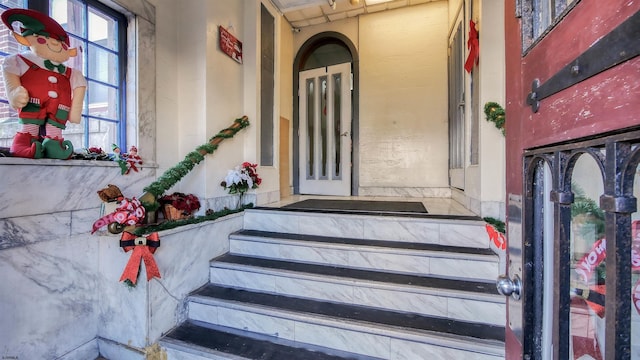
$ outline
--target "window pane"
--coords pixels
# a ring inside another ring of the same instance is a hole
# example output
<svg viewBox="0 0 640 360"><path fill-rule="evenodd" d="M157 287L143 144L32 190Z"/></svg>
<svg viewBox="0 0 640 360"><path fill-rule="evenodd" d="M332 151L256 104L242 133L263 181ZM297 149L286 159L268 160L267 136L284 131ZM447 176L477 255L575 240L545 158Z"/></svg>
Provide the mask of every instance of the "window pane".
<svg viewBox="0 0 640 360"><path fill-rule="evenodd" d="M51 0L50 7L51 17L55 19L68 33L81 37L86 37L86 33L84 29L85 20L84 17L84 8L83 4L76 1L66 0Z"/></svg>
<svg viewBox="0 0 640 360"><path fill-rule="evenodd" d="M83 118L82 122L79 124L73 124L69 123L66 130L64 132L64 138L71 141L76 149L83 147L99 147L106 152L112 152L112 145L118 143L118 128L117 123L92 119ZM89 121L88 132L85 133L87 121Z"/></svg>
<svg viewBox="0 0 640 360"><path fill-rule="evenodd" d="M328 139L327 118L327 76L323 76L319 78L320 84L320 107L321 111L320 116L320 143L321 147L320 158L320 170L319 179L326 179L328 174L327 173L327 143Z"/></svg>
<svg viewBox="0 0 640 360"><path fill-rule="evenodd" d="M92 82L90 82L88 92L88 115L103 118L116 120L118 117L117 92L115 88Z"/></svg>
<svg viewBox="0 0 640 360"><path fill-rule="evenodd" d="M333 138L334 146L334 167L332 177L334 179L341 179L341 132L342 134L341 125L341 116L342 110L341 103L342 83L341 74L335 74L332 76L334 89L333 94L333 116L334 140Z"/></svg>
<svg viewBox="0 0 640 360"><path fill-rule="evenodd" d="M65 64L70 67L76 70L81 71L84 76L86 73L85 64L83 58L85 49L83 41L72 37L70 39L70 48L76 48L78 52L77 56L70 58Z"/></svg>
<svg viewBox="0 0 640 360"><path fill-rule="evenodd" d="M89 11L89 41L93 42L108 49L116 51L118 43L117 40L116 21L95 9L91 8Z"/></svg>
<svg viewBox="0 0 640 360"><path fill-rule="evenodd" d="M117 86L118 82L117 77L117 73L118 59L116 55L106 50L90 44L87 52L88 60L88 72L87 77L91 79Z"/></svg>
<svg viewBox="0 0 640 360"><path fill-rule="evenodd" d="M0 5L4 7L2 8L3 12L6 8L26 8L26 4L27 4L26 0L0 0Z"/></svg>
<svg viewBox="0 0 640 360"><path fill-rule="evenodd" d="M314 79L307 79L306 84L307 99L306 100L307 112L306 116L307 136L306 160L307 166L307 179L315 179L315 171L314 173L315 165L314 161L315 159L315 120L315 86Z"/></svg>
<svg viewBox="0 0 640 360"><path fill-rule="evenodd" d="M0 102L0 147L10 147L14 136L16 132L20 130L22 126L18 123L17 112L13 109L7 104L3 102Z"/></svg>

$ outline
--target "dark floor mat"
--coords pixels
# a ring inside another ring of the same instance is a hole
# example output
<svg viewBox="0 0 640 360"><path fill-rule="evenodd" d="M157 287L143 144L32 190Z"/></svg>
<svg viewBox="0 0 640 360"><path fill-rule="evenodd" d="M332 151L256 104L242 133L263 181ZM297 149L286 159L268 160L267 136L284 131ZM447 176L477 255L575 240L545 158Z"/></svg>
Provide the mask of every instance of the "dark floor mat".
<svg viewBox="0 0 640 360"><path fill-rule="evenodd" d="M359 212L365 212L369 213L373 212L388 213L417 213L426 214L428 211L421 202L384 201L358 200L342 200L320 199L309 199L287 205L282 207L288 209L311 210L344 211Z"/></svg>

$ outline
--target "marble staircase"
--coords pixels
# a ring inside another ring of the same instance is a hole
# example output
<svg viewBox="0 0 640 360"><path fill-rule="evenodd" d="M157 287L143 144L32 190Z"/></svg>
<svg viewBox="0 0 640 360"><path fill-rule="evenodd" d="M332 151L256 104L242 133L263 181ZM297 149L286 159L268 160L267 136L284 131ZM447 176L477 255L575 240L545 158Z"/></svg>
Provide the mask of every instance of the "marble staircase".
<svg viewBox="0 0 640 360"><path fill-rule="evenodd" d="M274 208L258 208L244 211L244 229L230 235L230 252L211 261L210 282L187 298L188 320L164 337L160 343L170 359L310 359L440 359L491 360L504 358L505 298L495 291L495 281L501 266L497 255L490 250L483 222L476 217L423 215L405 216L384 216L291 211Z"/></svg>

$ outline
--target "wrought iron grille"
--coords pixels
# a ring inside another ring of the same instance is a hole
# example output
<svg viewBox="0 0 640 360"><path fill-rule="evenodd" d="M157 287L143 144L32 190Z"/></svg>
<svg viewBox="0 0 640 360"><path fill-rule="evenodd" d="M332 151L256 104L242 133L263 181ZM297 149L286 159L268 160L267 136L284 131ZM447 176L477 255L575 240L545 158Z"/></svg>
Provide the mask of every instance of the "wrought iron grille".
<svg viewBox="0 0 640 360"><path fill-rule="evenodd" d="M604 188L599 200L599 207L604 213L604 222L606 242L606 289L604 303L604 359L632 359L631 321L632 314L632 265L631 260L632 240L632 215L637 209L637 200L634 196L634 182L640 161L640 128L635 128L594 137L525 151L523 158L524 193L522 254L524 267L523 282L524 289L523 305L525 337L523 343L525 358L542 359L542 324L544 316L542 303L544 278L542 269L546 266L553 266L553 294L545 294L552 297L554 322L552 332L554 359L568 359L571 351L569 340L570 326L571 287L570 244L572 214L571 207L576 197L572 189L573 170L579 158L583 156L592 157L601 173L592 176L601 176ZM541 213L543 201L551 201L553 210L548 216L553 216L553 246L554 258L552 263L546 263L542 251L544 238ZM545 194L541 182L545 180L542 175L545 165L551 171L551 191Z"/></svg>

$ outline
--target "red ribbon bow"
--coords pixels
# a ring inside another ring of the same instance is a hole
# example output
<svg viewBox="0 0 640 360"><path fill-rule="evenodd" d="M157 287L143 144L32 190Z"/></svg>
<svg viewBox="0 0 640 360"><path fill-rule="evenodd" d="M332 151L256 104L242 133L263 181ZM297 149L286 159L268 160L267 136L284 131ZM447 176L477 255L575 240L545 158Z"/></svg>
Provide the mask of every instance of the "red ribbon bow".
<svg viewBox="0 0 640 360"><path fill-rule="evenodd" d="M475 27L475 23L471 20L470 22L469 37L467 42L467 46L469 50L469 53L464 66L465 69L469 74L474 66L474 65L478 65L479 61L479 34Z"/></svg>
<svg viewBox="0 0 640 360"><path fill-rule="evenodd" d="M139 273L141 263L143 260L146 268L148 282L154 277L161 278L160 272L153 256L156 250L160 245L159 236L157 232L152 233L145 238L141 238L129 232L124 232L119 243L126 253L132 250L131 256L121 276L120 281L130 281L135 287Z"/></svg>
<svg viewBox="0 0 640 360"><path fill-rule="evenodd" d="M501 250L505 250L506 248L506 240L504 234L501 233L495 230L495 228L491 225L486 223L485 227L487 232L490 239L496 247L497 248Z"/></svg>

